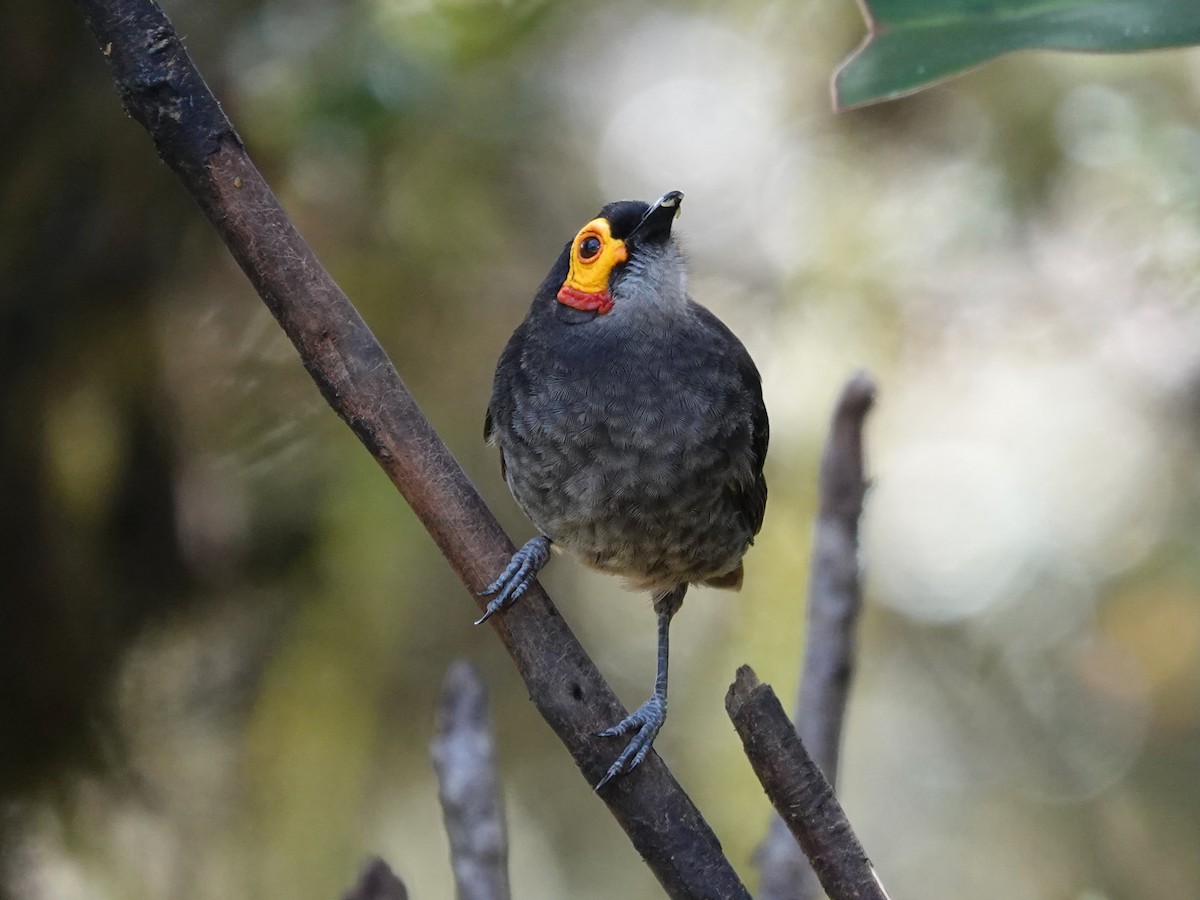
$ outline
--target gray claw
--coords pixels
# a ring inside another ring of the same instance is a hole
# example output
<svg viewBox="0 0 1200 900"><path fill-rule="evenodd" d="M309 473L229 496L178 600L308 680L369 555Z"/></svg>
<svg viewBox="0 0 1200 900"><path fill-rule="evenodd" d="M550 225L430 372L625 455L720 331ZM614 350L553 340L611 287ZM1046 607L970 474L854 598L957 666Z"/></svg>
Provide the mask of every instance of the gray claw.
<svg viewBox="0 0 1200 900"><path fill-rule="evenodd" d="M617 737L637 730L633 737L596 786L597 791L618 775L630 772L642 762L652 747L654 741L666 718L666 706L664 700L655 694L633 713L614 726L598 734L602 737Z"/></svg>
<svg viewBox="0 0 1200 900"><path fill-rule="evenodd" d="M488 604L483 615L474 623L478 626L519 599L536 578L538 573L549 561L551 540L542 534L530 540L516 552L503 572L486 588L480 592L480 596L496 595Z"/></svg>

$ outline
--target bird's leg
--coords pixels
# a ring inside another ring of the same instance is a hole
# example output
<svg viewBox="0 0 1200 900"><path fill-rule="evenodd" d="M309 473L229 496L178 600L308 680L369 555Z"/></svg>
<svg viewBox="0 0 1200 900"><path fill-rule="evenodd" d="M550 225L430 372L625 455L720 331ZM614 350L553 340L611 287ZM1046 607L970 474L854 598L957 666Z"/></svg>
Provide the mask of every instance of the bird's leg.
<svg viewBox="0 0 1200 900"><path fill-rule="evenodd" d="M550 539L544 535L538 535L530 540L514 554L506 569L486 588L480 592L480 596L496 595L488 604L483 615L476 621L476 625L483 623L493 615L511 605L526 591L549 560L551 543Z"/></svg>
<svg viewBox="0 0 1200 900"><path fill-rule="evenodd" d="M668 660L669 652L669 628L672 617L680 607L688 586L684 583L655 597L654 603L658 624L657 667L654 692L651 697L634 712L616 725L600 733L605 738L636 732L631 740L597 785L597 791L617 775L631 771L644 760L665 720L667 711Z"/></svg>

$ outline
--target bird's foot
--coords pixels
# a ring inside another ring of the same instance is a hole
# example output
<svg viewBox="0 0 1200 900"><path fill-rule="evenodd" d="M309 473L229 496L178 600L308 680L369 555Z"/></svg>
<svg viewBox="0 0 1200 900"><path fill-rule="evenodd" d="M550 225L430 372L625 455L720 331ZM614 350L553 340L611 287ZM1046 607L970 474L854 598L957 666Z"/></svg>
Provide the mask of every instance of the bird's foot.
<svg viewBox="0 0 1200 900"><path fill-rule="evenodd" d="M642 762L650 750L656 737L666 718L666 706L665 697L661 697L656 693L634 712L616 725L599 733L600 737L615 737L635 732L633 737L596 787L597 791L618 775L630 772Z"/></svg>
<svg viewBox="0 0 1200 900"><path fill-rule="evenodd" d="M481 624L495 614L510 606L526 591L549 560L551 542L549 538L543 535L538 535L530 540L514 554L506 569L486 588L478 596L496 595L488 604L483 615L474 624Z"/></svg>

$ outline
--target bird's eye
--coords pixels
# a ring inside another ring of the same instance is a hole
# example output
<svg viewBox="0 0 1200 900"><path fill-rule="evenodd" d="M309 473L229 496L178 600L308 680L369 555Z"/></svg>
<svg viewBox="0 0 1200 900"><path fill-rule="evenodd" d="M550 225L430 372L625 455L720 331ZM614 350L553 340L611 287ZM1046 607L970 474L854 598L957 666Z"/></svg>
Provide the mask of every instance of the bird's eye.
<svg viewBox="0 0 1200 900"><path fill-rule="evenodd" d="M578 249L579 257L582 262L589 262L595 259L600 253L602 246L600 238L595 235L588 234L578 243Z"/></svg>

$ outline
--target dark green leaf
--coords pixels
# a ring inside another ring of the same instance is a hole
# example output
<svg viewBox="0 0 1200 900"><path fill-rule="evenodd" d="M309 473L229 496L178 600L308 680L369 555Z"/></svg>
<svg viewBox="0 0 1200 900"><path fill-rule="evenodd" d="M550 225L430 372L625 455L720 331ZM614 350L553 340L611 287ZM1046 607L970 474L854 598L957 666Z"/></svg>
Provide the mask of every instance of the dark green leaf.
<svg viewBox="0 0 1200 900"><path fill-rule="evenodd" d="M862 0L869 27L868 38L840 68L835 77L835 100L840 109L898 97L1006 53L1027 49L1103 52L1124 52L1200 44L1200 0Z"/></svg>

